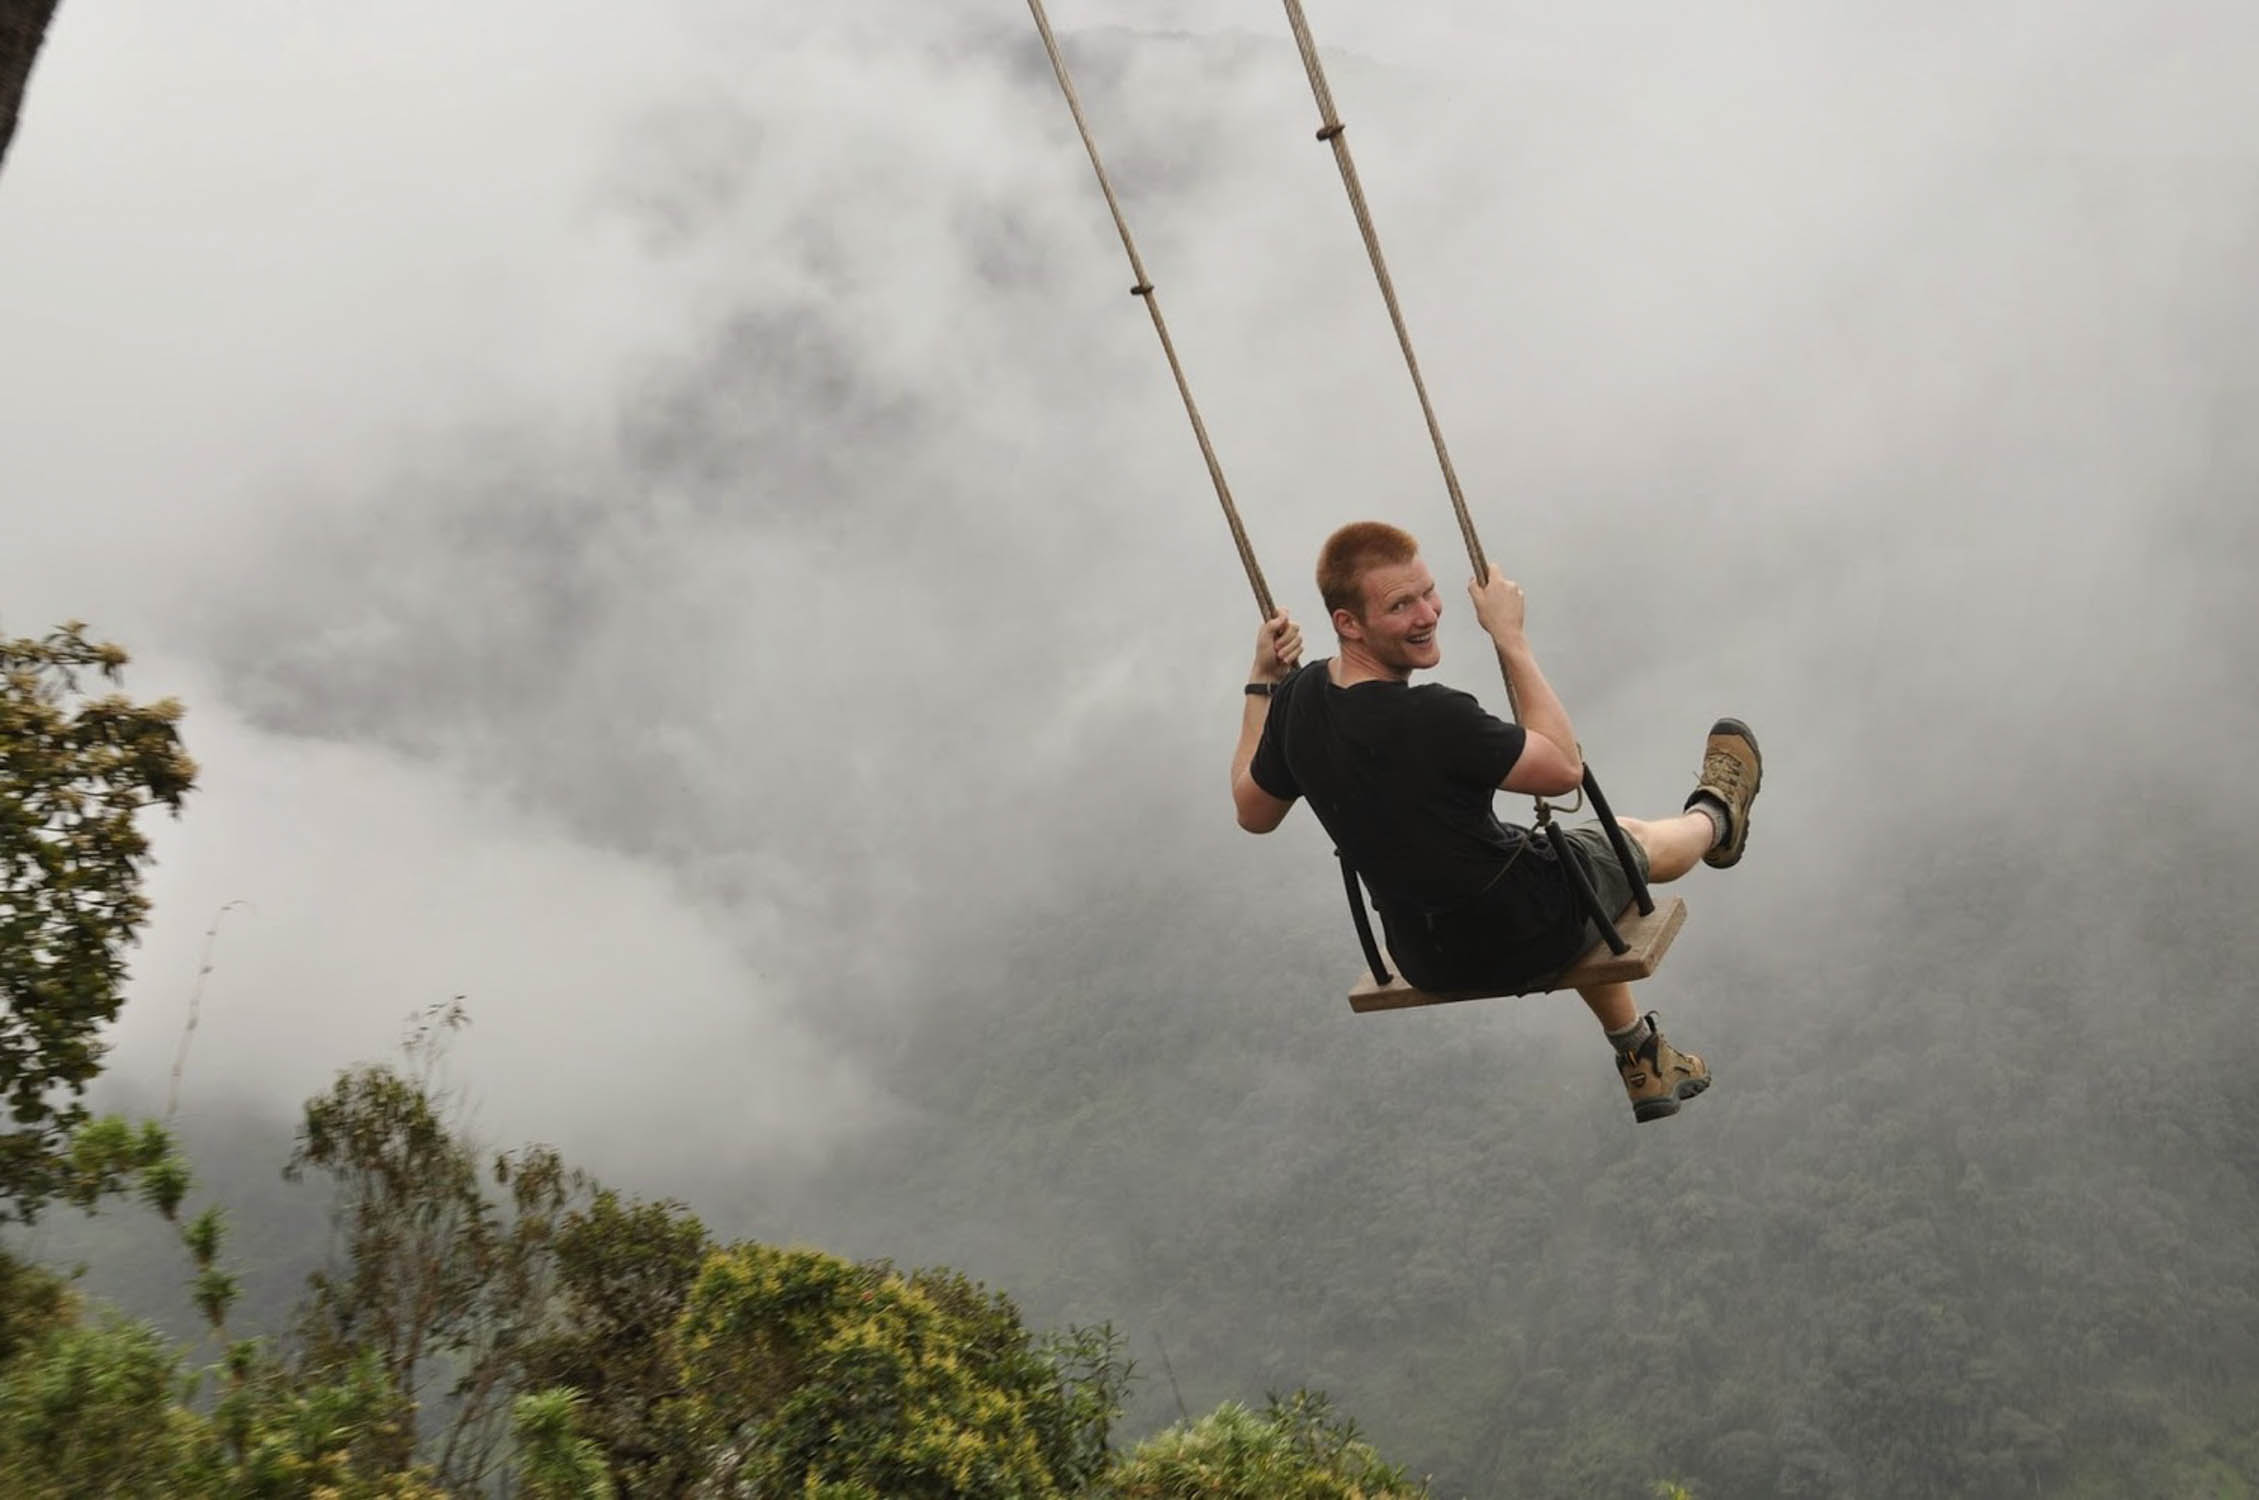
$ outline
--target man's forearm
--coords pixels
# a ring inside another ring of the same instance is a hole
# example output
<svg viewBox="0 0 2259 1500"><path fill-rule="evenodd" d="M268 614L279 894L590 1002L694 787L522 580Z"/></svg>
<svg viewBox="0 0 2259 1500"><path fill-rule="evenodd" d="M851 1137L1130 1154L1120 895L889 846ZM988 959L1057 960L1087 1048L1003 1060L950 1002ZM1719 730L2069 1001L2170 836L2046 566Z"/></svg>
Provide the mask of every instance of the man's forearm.
<svg viewBox="0 0 2259 1500"><path fill-rule="evenodd" d="M1267 833L1278 827L1291 806L1291 800L1279 799L1261 787L1250 774L1250 765L1259 748L1270 703L1268 698L1250 695L1243 713L1241 736L1233 758L1232 792L1237 819L1241 828L1252 833Z"/></svg>
<svg viewBox="0 0 2259 1500"><path fill-rule="evenodd" d="M1540 669L1526 636L1518 633L1505 639L1493 639L1499 659L1516 698L1523 727L1530 733L1544 736L1575 760L1581 760L1575 731L1567 712Z"/></svg>
<svg viewBox="0 0 2259 1500"><path fill-rule="evenodd" d="M1248 693L1244 700L1242 727L1232 761L1231 780L1235 787L1248 768L1259 745L1271 700L1262 696Z"/></svg>

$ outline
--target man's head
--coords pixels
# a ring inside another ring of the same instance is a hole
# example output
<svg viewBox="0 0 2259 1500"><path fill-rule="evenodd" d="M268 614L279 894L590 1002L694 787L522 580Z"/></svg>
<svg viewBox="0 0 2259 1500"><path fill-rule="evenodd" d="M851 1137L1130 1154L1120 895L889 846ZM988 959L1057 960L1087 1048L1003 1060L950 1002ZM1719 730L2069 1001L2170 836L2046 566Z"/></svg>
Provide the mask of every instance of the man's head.
<svg viewBox="0 0 2259 1500"><path fill-rule="evenodd" d="M1441 662L1435 627L1443 611L1432 575L1419 555L1417 541L1404 531L1380 522L1357 522L1338 529L1322 547L1317 572L1318 587L1345 652L1355 650L1370 657L1374 664L1400 677Z"/></svg>

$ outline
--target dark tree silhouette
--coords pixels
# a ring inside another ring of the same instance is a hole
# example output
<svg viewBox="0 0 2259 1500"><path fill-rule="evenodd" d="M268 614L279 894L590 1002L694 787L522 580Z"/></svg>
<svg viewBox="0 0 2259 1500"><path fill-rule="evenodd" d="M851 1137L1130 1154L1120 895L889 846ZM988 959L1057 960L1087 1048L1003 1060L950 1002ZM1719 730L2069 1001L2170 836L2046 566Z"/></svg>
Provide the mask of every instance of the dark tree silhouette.
<svg viewBox="0 0 2259 1500"><path fill-rule="evenodd" d="M30 73L59 0L0 0L0 162L4 160L14 133Z"/></svg>

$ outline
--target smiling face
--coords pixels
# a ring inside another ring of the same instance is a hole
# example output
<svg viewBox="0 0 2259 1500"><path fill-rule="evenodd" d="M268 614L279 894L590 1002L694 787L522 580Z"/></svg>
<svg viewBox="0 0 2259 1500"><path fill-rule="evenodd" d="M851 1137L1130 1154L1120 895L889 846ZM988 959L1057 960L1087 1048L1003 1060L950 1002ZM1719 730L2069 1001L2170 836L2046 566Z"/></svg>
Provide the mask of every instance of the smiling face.
<svg viewBox="0 0 2259 1500"><path fill-rule="evenodd" d="M1338 637L1346 644L1355 642L1375 665L1400 679L1439 664L1441 655L1436 631L1443 607L1432 575L1424 561L1416 555L1408 563L1372 565L1361 574L1363 610L1336 609L1332 617Z"/></svg>

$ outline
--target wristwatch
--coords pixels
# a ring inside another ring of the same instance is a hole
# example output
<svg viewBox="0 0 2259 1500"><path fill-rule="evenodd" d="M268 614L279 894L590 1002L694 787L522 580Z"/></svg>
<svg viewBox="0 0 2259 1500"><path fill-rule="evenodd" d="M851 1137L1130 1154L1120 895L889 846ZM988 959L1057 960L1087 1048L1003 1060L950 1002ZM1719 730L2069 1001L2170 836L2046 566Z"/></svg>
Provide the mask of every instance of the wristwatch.
<svg viewBox="0 0 2259 1500"><path fill-rule="evenodd" d="M1273 696L1275 684L1264 682L1250 682L1245 685L1244 694L1251 696L1261 696L1267 698Z"/></svg>

